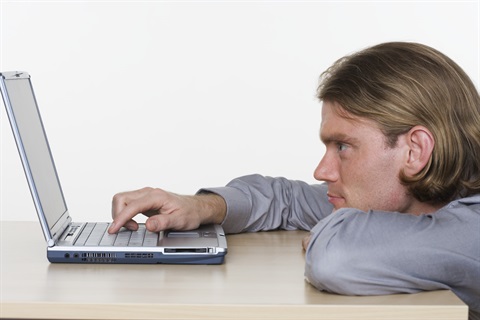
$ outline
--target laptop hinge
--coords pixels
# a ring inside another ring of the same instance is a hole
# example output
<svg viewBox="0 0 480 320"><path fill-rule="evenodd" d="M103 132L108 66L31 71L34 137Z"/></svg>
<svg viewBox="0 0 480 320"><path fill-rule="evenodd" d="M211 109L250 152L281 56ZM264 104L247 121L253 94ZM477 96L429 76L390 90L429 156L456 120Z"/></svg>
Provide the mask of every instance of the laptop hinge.
<svg viewBox="0 0 480 320"><path fill-rule="evenodd" d="M72 220L70 216L67 216L67 218L63 224L58 230L58 232L53 235L52 234L52 239L49 239L47 242L48 247L53 247L58 242L61 235L68 229L70 225Z"/></svg>

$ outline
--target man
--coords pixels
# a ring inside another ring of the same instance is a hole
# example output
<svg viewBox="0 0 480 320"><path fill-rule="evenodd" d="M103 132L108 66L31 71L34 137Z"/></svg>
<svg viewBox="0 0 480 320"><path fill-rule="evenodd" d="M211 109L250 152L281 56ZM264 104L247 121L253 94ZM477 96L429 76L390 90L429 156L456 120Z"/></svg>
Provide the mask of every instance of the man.
<svg viewBox="0 0 480 320"><path fill-rule="evenodd" d="M227 233L279 229L302 229L311 231L310 236L302 242L306 252L306 277L318 289L347 295L369 295L416 292L426 290L450 289L470 306L470 319L480 319L480 96L472 82L460 67L442 53L421 44L397 42L377 45L341 59L323 74L317 96L323 101L320 134L327 151L314 172L315 178L326 183L312 186L300 181L254 175L234 179L225 187L200 190L196 196L182 196L151 188L147 188L115 195L112 208L113 222L110 232L117 232L121 226L136 230L137 224L132 218L140 212L148 216L147 229L154 231L169 229L191 229L205 223L221 223Z"/></svg>

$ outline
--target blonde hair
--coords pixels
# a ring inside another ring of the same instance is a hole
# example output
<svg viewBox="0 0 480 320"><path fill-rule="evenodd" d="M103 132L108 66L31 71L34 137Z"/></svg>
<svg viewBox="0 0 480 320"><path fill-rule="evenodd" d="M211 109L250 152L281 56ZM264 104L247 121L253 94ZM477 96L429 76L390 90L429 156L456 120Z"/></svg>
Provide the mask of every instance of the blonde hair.
<svg viewBox="0 0 480 320"><path fill-rule="evenodd" d="M400 179L414 197L423 202L447 202L459 197L480 193L480 96L470 78L454 61L435 49L418 43L391 42L377 45L338 60L322 74L318 92L319 100L337 102L343 110L352 115L370 119L376 122L386 137L386 142L389 147L395 146L398 136L407 132L416 125L424 126L430 130L436 142L429 163L416 176L408 177L400 172Z"/></svg>

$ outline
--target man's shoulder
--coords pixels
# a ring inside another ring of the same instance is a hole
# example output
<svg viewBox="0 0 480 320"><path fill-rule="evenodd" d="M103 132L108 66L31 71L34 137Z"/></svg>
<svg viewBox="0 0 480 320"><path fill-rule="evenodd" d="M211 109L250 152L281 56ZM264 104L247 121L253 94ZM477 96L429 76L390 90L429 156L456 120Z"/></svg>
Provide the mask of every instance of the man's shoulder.
<svg viewBox="0 0 480 320"><path fill-rule="evenodd" d="M439 211L445 210L448 211L456 209L462 209L474 211L480 213L480 194L476 194L476 195L469 196L464 198L461 198L454 200L447 205Z"/></svg>

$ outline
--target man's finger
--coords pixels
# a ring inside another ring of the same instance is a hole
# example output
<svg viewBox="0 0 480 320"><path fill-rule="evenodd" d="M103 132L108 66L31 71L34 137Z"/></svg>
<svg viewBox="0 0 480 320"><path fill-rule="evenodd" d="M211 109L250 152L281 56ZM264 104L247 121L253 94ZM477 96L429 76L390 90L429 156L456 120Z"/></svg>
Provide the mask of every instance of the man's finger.
<svg viewBox="0 0 480 320"><path fill-rule="evenodd" d="M134 230L138 229L138 226L136 222L131 219L144 211L152 210L150 203L146 203L142 198L133 201L124 207L122 211L118 213L113 217L113 221L108 231L110 234L115 233L119 231L121 227L125 226L127 229Z"/></svg>
<svg viewBox="0 0 480 320"><path fill-rule="evenodd" d="M311 235L307 235L309 236L304 237L302 241L302 245L304 250L306 251L310 242L311 238Z"/></svg>
<svg viewBox="0 0 480 320"><path fill-rule="evenodd" d="M113 196L112 203L112 218L115 219L118 214L120 214L127 205L136 199L141 198L145 196L150 192L151 192L151 188L145 188L141 189L132 191L119 193Z"/></svg>

